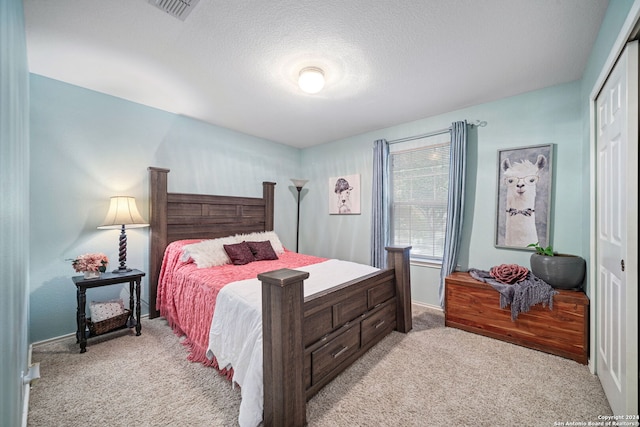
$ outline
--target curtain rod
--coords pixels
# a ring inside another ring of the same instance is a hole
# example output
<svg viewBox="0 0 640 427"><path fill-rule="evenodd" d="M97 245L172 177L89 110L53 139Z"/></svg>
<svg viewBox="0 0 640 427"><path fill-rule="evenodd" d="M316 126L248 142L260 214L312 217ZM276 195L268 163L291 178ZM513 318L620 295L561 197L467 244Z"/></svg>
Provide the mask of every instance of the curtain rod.
<svg viewBox="0 0 640 427"><path fill-rule="evenodd" d="M395 140L388 141L389 144L393 144L415 140L447 133L451 130L451 127L446 128L419 135L397 139ZM475 120L477 121L466 123L470 126L483 127L487 125L486 121Z"/></svg>

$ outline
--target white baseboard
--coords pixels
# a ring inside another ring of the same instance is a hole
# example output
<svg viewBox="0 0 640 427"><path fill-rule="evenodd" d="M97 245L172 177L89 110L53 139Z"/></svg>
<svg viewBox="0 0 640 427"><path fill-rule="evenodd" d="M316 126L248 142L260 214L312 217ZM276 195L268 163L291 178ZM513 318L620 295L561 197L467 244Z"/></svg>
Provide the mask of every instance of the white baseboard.
<svg viewBox="0 0 640 427"><path fill-rule="evenodd" d="M438 305L434 305L421 302L413 301L412 300L412 304L415 305L431 309L437 310L441 312L443 312L443 308Z"/></svg>
<svg viewBox="0 0 640 427"><path fill-rule="evenodd" d="M31 345L36 348L42 345L59 341L71 337L75 337L76 333L77 332L73 332L73 333L66 334L64 335L51 338L39 341L32 343ZM149 314L142 314L140 317L141 320L149 317Z"/></svg>
<svg viewBox="0 0 640 427"><path fill-rule="evenodd" d="M39 341L34 342L30 345L36 348L37 348L42 345L59 341L63 340L70 337L73 337L77 334L74 332L72 333L63 335Z"/></svg>
<svg viewBox="0 0 640 427"><path fill-rule="evenodd" d="M28 359L27 366L32 366L32 354L33 348L42 345L62 340L71 337L75 336L75 332L72 333L36 342L30 344L28 350ZM24 384L23 393L24 398L23 403L22 423L22 427L27 427L29 405L30 389L30 383ZM148 314L143 314L140 318L147 318L150 316Z"/></svg>
<svg viewBox="0 0 640 427"><path fill-rule="evenodd" d="M23 385L23 402L22 423L22 427L27 427L28 415L29 406L30 390L30 383L28 383ZM32 354L33 345L30 343L28 350L28 357L27 366L31 366Z"/></svg>

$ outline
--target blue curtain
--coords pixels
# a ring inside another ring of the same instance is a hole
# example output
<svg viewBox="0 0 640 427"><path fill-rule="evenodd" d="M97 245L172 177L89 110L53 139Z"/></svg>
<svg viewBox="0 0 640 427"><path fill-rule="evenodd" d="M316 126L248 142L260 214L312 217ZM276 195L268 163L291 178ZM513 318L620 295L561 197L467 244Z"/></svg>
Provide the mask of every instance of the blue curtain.
<svg viewBox="0 0 640 427"><path fill-rule="evenodd" d="M467 138L467 121L459 121L453 123L450 130L451 135L449 181L447 211L447 220L445 236L445 242L439 288L439 294L440 304L444 309L444 284L445 278L455 270L458 257L461 236L464 211L465 185Z"/></svg>
<svg viewBox="0 0 640 427"><path fill-rule="evenodd" d="M387 141L383 139L374 141L373 168L372 210L371 251L371 265L378 268L385 268L387 262L385 247L388 243L389 216L388 171L389 145Z"/></svg>

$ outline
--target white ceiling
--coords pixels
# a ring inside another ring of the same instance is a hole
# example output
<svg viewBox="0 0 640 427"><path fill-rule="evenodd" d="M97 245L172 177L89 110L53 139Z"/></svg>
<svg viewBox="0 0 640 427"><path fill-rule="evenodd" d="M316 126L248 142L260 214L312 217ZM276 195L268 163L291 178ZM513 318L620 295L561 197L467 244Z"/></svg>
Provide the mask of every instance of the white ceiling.
<svg viewBox="0 0 640 427"><path fill-rule="evenodd" d="M582 78L581 77L609 1L603 0L201 0L183 22L143 0L24 0L29 68L30 72L295 147L307 147ZM298 70L309 65L322 67L328 80L323 91L315 95L304 94L296 85Z"/></svg>

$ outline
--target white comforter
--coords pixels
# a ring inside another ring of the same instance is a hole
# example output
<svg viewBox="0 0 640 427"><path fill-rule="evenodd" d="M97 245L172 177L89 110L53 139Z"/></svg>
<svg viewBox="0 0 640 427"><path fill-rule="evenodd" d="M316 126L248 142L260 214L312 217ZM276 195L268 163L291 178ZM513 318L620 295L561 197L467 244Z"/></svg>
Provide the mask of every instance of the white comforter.
<svg viewBox="0 0 640 427"><path fill-rule="evenodd" d="M263 420L263 366L261 292L261 282L257 278L231 283L223 287L218 294L211 326L207 355L210 359L214 354L220 367L233 367L233 383L240 385L242 398L240 408L239 421L240 427L255 427ZM304 283L304 297L323 290L374 272L379 269L366 265L334 259L295 269L310 273L309 277Z"/></svg>

